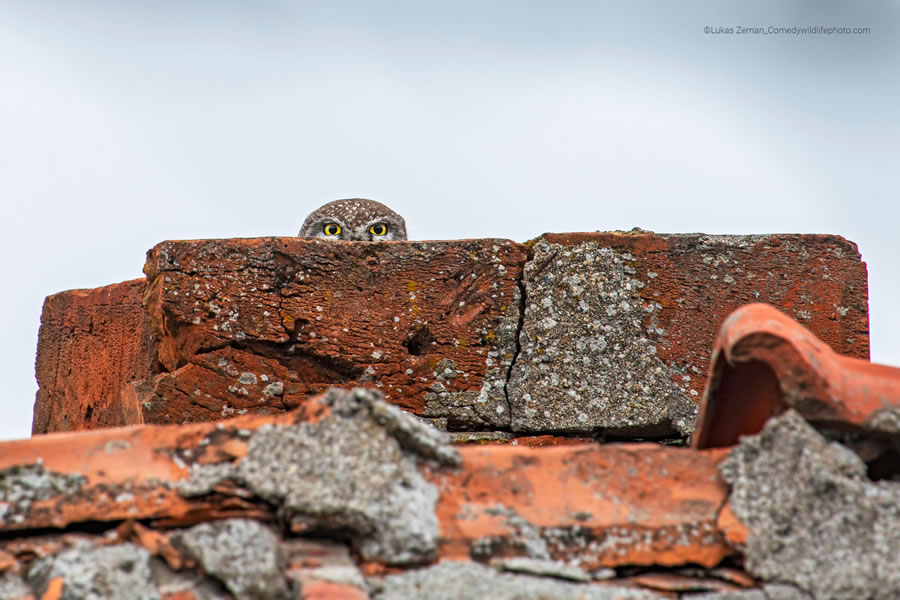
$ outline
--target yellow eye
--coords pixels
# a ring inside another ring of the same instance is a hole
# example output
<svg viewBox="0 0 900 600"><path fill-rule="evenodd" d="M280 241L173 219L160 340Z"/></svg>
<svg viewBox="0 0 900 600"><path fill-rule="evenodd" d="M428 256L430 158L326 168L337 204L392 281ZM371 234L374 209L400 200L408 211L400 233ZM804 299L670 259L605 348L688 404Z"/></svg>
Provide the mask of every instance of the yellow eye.
<svg viewBox="0 0 900 600"><path fill-rule="evenodd" d="M326 236L335 236L341 233L341 227L337 224L329 223L324 226L323 231Z"/></svg>
<svg viewBox="0 0 900 600"><path fill-rule="evenodd" d="M383 224L375 224L370 227L369 231L374 235L378 236L382 236L386 235L387 231L387 227Z"/></svg>

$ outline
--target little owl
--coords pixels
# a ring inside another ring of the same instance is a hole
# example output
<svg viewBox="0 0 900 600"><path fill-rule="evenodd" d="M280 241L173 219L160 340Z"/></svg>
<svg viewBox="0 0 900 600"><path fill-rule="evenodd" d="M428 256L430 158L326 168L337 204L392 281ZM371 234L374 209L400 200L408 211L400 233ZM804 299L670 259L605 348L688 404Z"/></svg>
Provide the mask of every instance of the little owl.
<svg viewBox="0 0 900 600"><path fill-rule="evenodd" d="M299 237L352 241L406 241L407 237L405 221L401 216L380 202L359 198L334 200L325 204L311 213L304 222L298 234Z"/></svg>

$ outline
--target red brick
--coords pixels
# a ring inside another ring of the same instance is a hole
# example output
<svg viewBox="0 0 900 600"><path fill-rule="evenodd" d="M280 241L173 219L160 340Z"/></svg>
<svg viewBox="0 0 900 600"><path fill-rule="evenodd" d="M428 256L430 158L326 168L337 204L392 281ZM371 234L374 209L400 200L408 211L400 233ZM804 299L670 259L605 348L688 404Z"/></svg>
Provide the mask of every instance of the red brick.
<svg viewBox="0 0 900 600"><path fill-rule="evenodd" d="M662 303L657 325L668 333L660 339L659 354L668 362L689 367L708 364L709 351L723 321L732 311L747 303L764 302L778 307L807 325L812 332L839 354L865 359L869 357L868 290L866 264L862 261L856 244L836 235L786 234L734 236L694 234L658 234L650 232L546 234L548 242L568 245L589 241L632 254L636 278L645 284L641 294L644 300Z"/></svg>
<svg viewBox="0 0 900 600"><path fill-rule="evenodd" d="M514 350L518 308L517 279L525 259L525 247L503 240L366 244L325 242L289 238L164 242L150 251L145 269L150 283L146 306L159 341L159 359L169 373L153 383L153 397L141 396L155 407L145 411L145 422L180 422L201 418L220 418L220 406L264 412L274 404L259 405L260 389L241 385L240 374L264 387L261 376L282 384L287 406L331 386L351 386L372 381L390 401L423 415L503 427L509 424L503 385ZM245 363L215 368L221 357L209 355L230 347L241 352ZM189 407L212 390L209 406ZM481 393L485 402L475 402Z"/></svg>
<svg viewBox="0 0 900 600"><path fill-rule="evenodd" d="M36 398L32 431L38 433L109 427L140 422L136 406L123 401L123 388L136 379L143 379L151 375L156 361L148 323L140 303L146 284L144 278L94 289L65 291L46 298L42 313L36 364L36 376L39 387Z"/></svg>

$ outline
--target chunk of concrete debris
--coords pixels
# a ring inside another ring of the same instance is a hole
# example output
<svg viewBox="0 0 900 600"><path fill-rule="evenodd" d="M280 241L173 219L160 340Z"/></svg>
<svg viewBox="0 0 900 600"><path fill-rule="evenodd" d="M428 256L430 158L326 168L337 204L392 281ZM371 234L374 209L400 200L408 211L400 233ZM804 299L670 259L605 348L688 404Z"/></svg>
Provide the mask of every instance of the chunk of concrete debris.
<svg viewBox="0 0 900 600"><path fill-rule="evenodd" d="M379 579L369 578L371 598L375 600L417 600L425 597L431 600L456 600L464 598L489 598L493 600L542 600L550 598L558 600L661 600L665 597L650 592L603 584L578 583L520 574L502 573L478 563L446 561L431 567Z"/></svg>
<svg viewBox="0 0 900 600"><path fill-rule="evenodd" d="M730 499L731 510L748 529L744 562L748 571L760 579L793 584L817 598L854 598L887 599L900 597L900 571L897 567L900 551L900 482L887 481L873 482L867 478L865 464L851 450L836 442L829 442L795 412L791 410L768 422L759 435L744 438L721 466L722 474L732 488Z"/></svg>
<svg viewBox="0 0 900 600"><path fill-rule="evenodd" d="M130 543L105 546L96 546L83 542L66 551L38 559L28 571L27 580L37 593L38 597L43 597L54 580L62 579L61 600L160 600L160 595L151 577L150 552Z"/></svg>
<svg viewBox="0 0 900 600"><path fill-rule="evenodd" d="M233 479L266 500L280 506L295 531L349 533L354 545L364 558L395 564L418 562L435 558L437 547L438 523L435 511L439 490L423 478L418 469L419 460L426 459L452 466L459 464L459 455L450 445L446 434L421 423L417 418L385 403L378 392L364 389L330 391L324 401L332 407L332 414L318 422L284 426L264 425L251 435L247 455L236 464L193 465L190 477L178 488L184 496L207 493L222 480Z"/></svg>
<svg viewBox="0 0 900 600"><path fill-rule="evenodd" d="M284 561L280 551L278 537L265 526L255 521L244 519L231 519L202 524L172 534L169 541L187 556L197 561L205 572L221 581L237 600L281 600L291 597L285 582Z"/></svg>
<svg viewBox="0 0 900 600"><path fill-rule="evenodd" d="M335 414L348 418L359 416L363 418L370 418L383 427L387 433L394 437L405 450L427 459L432 459L444 465L457 466L460 462L459 453L449 443L449 438L447 434L414 417L394 405L386 403L378 392L359 389L349 394L335 388L326 395L324 402L330 406Z"/></svg>

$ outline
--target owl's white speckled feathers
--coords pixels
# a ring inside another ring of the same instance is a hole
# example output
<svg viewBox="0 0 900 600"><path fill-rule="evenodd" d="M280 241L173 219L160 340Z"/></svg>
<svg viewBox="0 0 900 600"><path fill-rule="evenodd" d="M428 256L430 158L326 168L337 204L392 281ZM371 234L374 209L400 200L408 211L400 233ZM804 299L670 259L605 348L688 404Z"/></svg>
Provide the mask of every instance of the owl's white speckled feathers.
<svg viewBox="0 0 900 600"><path fill-rule="evenodd" d="M381 202L359 198L351 198L332 201L313 211L305 220L298 234L299 237L352 241L403 241L407 239L405 219Z"/></svg>

